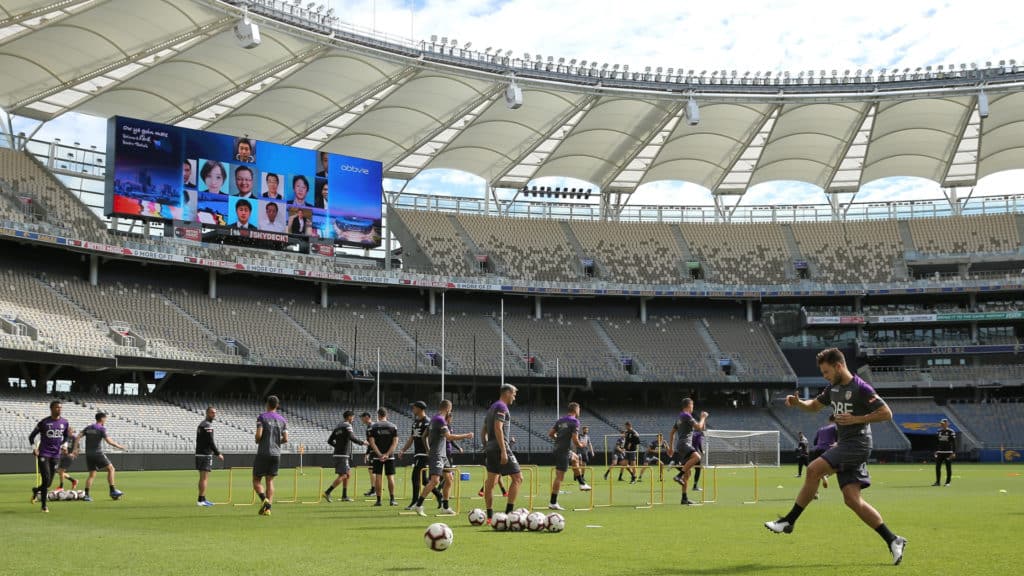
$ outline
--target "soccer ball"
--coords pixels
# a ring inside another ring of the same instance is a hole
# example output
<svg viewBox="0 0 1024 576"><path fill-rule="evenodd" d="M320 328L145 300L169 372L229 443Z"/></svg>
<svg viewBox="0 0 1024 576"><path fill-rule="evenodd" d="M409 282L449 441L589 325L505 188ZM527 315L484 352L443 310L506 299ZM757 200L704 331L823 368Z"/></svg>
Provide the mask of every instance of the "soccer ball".
<svg viewBox="0 0 1024 576"><path fill-rule="evenodd" d="M480 526L485 524L486 520L486 515L484 511L480 509L473 509L468 516L469 523L473 526Z"/></svg>
<svg viewBox="0 0 1024 576"><path fill-rule="evenodd" d="M77 499L80 500L84 500L86 496L86 492L83 490L78 490L77 493Z"/></svg>
<svg viewBox="0 0 1024 576"><path fill-rule="evenodd" d="M521 518L525 519L530 514L530 510L524 507L521 507L513 511L518 514L519 514Z"/></svg>
<svg viewBox="0 0 1024 576"><path fill-rule="evenodd" d="M59 490L56 494L58 500L63 501L67 501L71 499L70 491Z"/></svg>
<svg viewBox="0 0 1024 576"><path fill-rule="evenodd" d="M66 490L67 498L67 499L73 501L78 500L78 495L77 491L72 490L68 490L67 492Z"/></svg>
<svg viewBox="0 0 1024 576"><path fill-rule="evenodd" d="M547 529L551 532L560 532L564 530L565 526L565 518L560 514L556 513L552 513L547 516Z"/></svg>
<svg viewBox="0 0 1024 576"><path fill-rule="evenodd" d="M48 501L52 501L59 500L59 493L55 491L48 491L46 496Z"/></svg>
<svg viewBox="0 0 1024 576"><path fill-rule="evenodd" d="M514 532L523 531L526 527L526 517L516 512L508 513L508 530Z"/></svg>
<svg viewBox="0 0 1024 576"><path fill-rule="evenodd" d="M547 527L547 516L540 512L533 512L527 516L527 529L532 532L544 531Z"/></svg>
<svg viewBox="0 0 1024 576"><path fill-rule="evenodd" d="M501 512L493 513L491 525L493 529L497 531L505 531L509 530L509 519L507 514Z"/></svg>
<svg viewBox="0 0 1024 576"><path fill-rule="evenodd" d="M450 547L453 541L453 533L448 525L441 523L434 523L427 528L424 534L424 540L428 548L434 551L445 551Z"/></svg>

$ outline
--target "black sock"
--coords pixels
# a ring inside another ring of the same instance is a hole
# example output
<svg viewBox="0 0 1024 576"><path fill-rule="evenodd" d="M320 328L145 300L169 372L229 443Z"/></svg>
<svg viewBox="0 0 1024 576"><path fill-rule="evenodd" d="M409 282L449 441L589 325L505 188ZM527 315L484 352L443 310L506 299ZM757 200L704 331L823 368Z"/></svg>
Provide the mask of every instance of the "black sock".
<svg viewBox="0 0 1024 576"><path fill-rule="evenodd" d="M325 494L330 495L334 489L334 486L330 486L325 490Z"/></svg>
<svg viewBox="0 0 1024 576"><path fill-rule="evenodd" d="M506 506L505 513L507 514L511 513L514 509L514 507L513 503L507 503Z"/></svg>
<svg viewBox="0 0 1024 576"><path fill-rule="evenodd" d="M488 519L491 519L493 515L493 509L491 508L487 508L486 510L486 514Z"/></svg>
<svg viewBox="0 0 1024 576"><path fill-rule="evenodd" d="M555 504L557 503L558 493L556 492L551 494L550 499L550 504L554 505Z"/></svg>
<svg viewBox="0 0 1024 576"><path fill-rule="evenodd" d="M347 494L347 485L343 485L342 490L342 497L343 499L348 497Z"/></svg>
<svg viewBox="0 0 1024 576"><path fill-rule="evenodd" d="M793 526L797 520L804 510L804 508L797 503L794 503L793 507L789 513L782 519L788 522Z"/></svg>
<svg viewBox="0 0 1024 576"><path fill-rule="evenodd" d="M197 501L198 502L203 502L205 499L205 497L203 496L198 496Z"/></svg>
<svg viewBox="0 0 1024 576"><path fill-rule="evenodd" d="M421 495L419 498L418 496L414 502L415 506L419 507L423 505L424 499Z"/></svg>
<svg viewBox="0 0 1024 576"><path fill-rule="evenodd" d="M86 488L85 492L87 496L90 495L90 488ZM42 493L46 493L41 490L40 492Z"/></svg>
<svg viewBox="0 0 1024 576"><path fill-rule="evenodd" d="M887 527L885 523L883 523L876 528L875 527L876 532L884 539L887 544L889 544L896 539L896 535Z"/></svg>
<svg viewBox="0 0 1024 576"><path fill-rule="evenodd" d="M263 493L257 493L257 496L261 502L264 502L266 499L266 495Z"/></svg>
<svg viewBox="0 0 1024 576"><path fill-rule="evenodd" d="M109 490L110 492L114 492L116 489L115 485L111 484L109 486Z"/></svg>
<svg viewBox="0 0 1024 576"><path fill-rule="evenodd" d="M442 504L442 508L446 510L449 509L449 502L447 499L443 499L441 502Z"/></svg>

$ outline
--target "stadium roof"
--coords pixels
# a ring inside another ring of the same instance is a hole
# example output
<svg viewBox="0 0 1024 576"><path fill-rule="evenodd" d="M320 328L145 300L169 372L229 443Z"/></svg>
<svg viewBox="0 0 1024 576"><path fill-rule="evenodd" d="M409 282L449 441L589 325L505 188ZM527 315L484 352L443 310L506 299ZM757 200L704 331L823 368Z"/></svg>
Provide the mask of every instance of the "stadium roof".
<svg viewBox="0 0 1024 576"><path fill-rule="evenodd" d="M742 194L751 186L771 180L800 180L833 192L853 192L868 181L891 176L918 176L947 186L969 186L988 174L1024 166L1024 66L971 67L886 71L737 75L736 71L646 70L642 73L584 62L512 56L510 52L471 51L433 39L419 43L388 41L342 28L334 17L287 1L219 2L215 0L1 0L0 5L0 107L13 114L48 120L70 111L102 116L123 115L380 160L388 177L408 180L426 169L449 168L480 175L495 187L518 188L541 176L580 178L605 191L630 191L647 182L678 179L706 187L718 194ZM243 16L243 4L262 31L261 46L243 49L232 30ZM506 90L513 76L523 93L523 106L515 111L506 106ZM978 105L983 91L990 115L982 120ZM694 98L700 123L690 123Z"/></svg>

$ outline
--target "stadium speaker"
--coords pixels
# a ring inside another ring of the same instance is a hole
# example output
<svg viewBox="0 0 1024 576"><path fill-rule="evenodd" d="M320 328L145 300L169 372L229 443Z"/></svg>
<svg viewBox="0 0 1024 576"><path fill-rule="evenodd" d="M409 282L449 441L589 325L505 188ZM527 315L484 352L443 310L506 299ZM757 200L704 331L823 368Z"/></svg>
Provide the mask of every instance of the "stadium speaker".
<svg viewBox="0 0 1024 576"><path fill-rule="evenodd" d="M237 22L234 28L234 35L240 46L246 49L252 49L260 45L261 41L260 30L258 25L246 17Z"/></svg>
<svg viewBox="0 0 1024 576"><path fill-rule="evenodd" d="M523 103L523 93L521 88L517 84L514 78L513 78L506 89L505 94L505 98L507 107L512 110L519 109Z"/></svg>
<svg viewBox="0 0 1024 576"><path fill-rule="evenodd" d="M685 108L685 115L689 126L697 126L700 121L700 114L699 107L696 101L693 97L690 97Z"/></svg>
<svg viewBox="0 0 1024 576"><path fill-rule="evenodd" d="M989 114L989 101L986 93L982 89L978 96L978 113L981 118L988 118Z"/></svg>

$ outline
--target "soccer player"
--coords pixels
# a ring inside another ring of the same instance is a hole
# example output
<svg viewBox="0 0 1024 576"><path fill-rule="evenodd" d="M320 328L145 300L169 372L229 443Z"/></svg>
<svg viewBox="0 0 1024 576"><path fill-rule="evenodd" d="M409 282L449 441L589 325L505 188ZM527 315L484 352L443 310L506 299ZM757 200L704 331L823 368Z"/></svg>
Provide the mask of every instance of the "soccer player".
<svg viewBox="0 0 1024 576"><path fill-rule="evenodd" d="M813 449L810 460L812 461L818 458L837 443L837 428L835 422L835 414L829 414L828 423L817 430L813 439ZM827 474L821 478L821 486L826 489L829 487Z"/></svg>
<svg viewBox="0 0 1024 576"><path fill-rule="evenodd" d="M500 476L509 476L511 481L507 491L506 514L512 511L522 480L522 476L517 459L511 450L510 439L510 431L506 429L511 420L509 406L514 403L518 389L513 385L504 382L500 389L500 398L490 406L484 420L481 437L485 448L485 462L487 473L484 489L484 496L488 520L493 517L493 486Z"/></svg>
<svg viewBox="0 0 1024 576"><path fill-rule="evenodd" d="M683 399L681 412L679 414L670 434L668 454L675 464L679 466L680 475L675 478L682 488L681 505L690 505L694 503L688 499L687 490L689 483L691 469L701 461L701 455L694 447L692 443L693 431L704 431L708 412L701 412L699 421L692 416L693 406L693 400L687 397Z"/></svg>
<svg viewBox="0 0 1024 576"><path fill-rule="evenodd" d="M581 446L577 451L580 461L581 467L585 470L590 464L595 454L591 439L589 433L589 426L582 426L579 435L579 439Z"/></svg>
<svg viewBox="0 0 1024 576"><path fill-rule="evenodd" d="M802 472L804 467L808 466L809 462L808 440L802 431L799 434L796 450L796 454L798 467L798 473L794 476L798 478L802 476Z"/></svg>
<svg viewBox="0 0 1024 576"><path fill-rule="evenodd" d="M66 447L70 437L70 427L68 421L61 416L62 404L58 399L49 403L50 415L39 421L29 436L30 445L33 445L33 454L36 459L41 480L40 485L33 488L31 502L41 501L41 508L42 512L48 512L47 496L60 455L62 447ZM37 435L41 437L39 445L35 447L35 439Z"/></svg>
<svg viewBox="0 0 1024 576"><path fill-rule="evenodd" d="M375 494L376 476L373 472L373 456L371 450L367 449L364 454L364 463L369 471L370 481L370 488L362 495L365 497L373 496ZM360 415L360 419L365 428L365 440L367 448L369 445L370 435L370 430L372 426L372 418L369 412L364 411Z"/></svg>
<svg viewBox="0 0 1024 576"><path fill-rule="evenodd" d="M456 514L449 506L449 500L450 490L454 480L449 460L446 455L447 442L470 439L475 435L471 432L462 434L453 434L448 427L446 419L452 408L451 401L444 399L439 406L439 413L429 420L428 435L426 439L428 452L429 472L429 479L427 483L419 494L415 506L415 511L421 516L426 516L423 506L425 498L436 488L443 477L445 481L442 491L442 508L439 514L443 515L452 516Z"/></svg>
<svg viewBox="0 0 1024 576"><path fill-rule="evenodd" d="M74 441L75 431L69 427L68 435L69 439L67 445L61 447L59 464L56 471L56 475L59 482L58 492L64 490L64 483L65 479L70 481L72 490L77 489L78 481L69 475L67 471L73 464L75 457L73 454L74 450Z"/></svg>
<svg viewBox="0 0 1024 576"><path fill-rule="evenodd" d="M804 483L790 512L778 520L765 523L766 528L775 533L791 533L798 518L812 501L820 480L826 474L836 473L845 503L866 524L875 530L886 543L891 553L894 566L901 562L907 540L893 533L886 525L878 511L862 499L861 491L871 485L866 463L872 448L871 423L892 420L892 411L869 384L849 371L842 351L836 348L829 348L818 353L817 360L820 371L830 385L815 398L804 401L793 395L786 396L786 405L811 412L819 411L827 406L831 406L837 424L838 436L837 444L811 463L808 468Z"/></svg>
<svg viewBox="0 0 1024 576"><path fill-rule="evenodd" d="M205 413L205 419L197 426L195 461L196 469L199 473L197 506L204 507L210 507L215 504L206 499L206 492L209 475L213 467L213 460L215 456L222 462L225 458L217 447L214 438L213 423L216 417L217 411L213 406L208 406Z"/></svg>
<svg viewBox="0 0 1024 576"><path fill-rule="evenodd" d="M382 486L382 474L387 477L389 494L389 503L392 507L397 505L394 495L395 489L395 460L394 455L398 442L398 431L396 426L387 420L387 410L382 407L377 410L378 420L371 427L369 433L369 446L374 458L372 466L375 480L374 491L376 495L376 502L374 506L381 506Z"/></svg>
<svg viewBox="0 0 1024 576"><path fill-rule="evenodd" d="M948 419L943 418L940 422L940 428L937 434L937 448L934 456L936 460L935 473L935 482L933 486L940 486L940 472L942 464L945 463L946 475L945 486L949 487L951 480L952 461L956 456L956 432L950 428Z"/></svg>
<svg viewBox="0 0 1024 576"><path fill-rule="evenodd" d="M287 424L285 419L278 411L281 402L277 396L272 395L267 398L266 405L266 411L258 416L256 425L255 440L258 447L253 466L253 488L262 503L257 514L267 516L271 515L274 492L274 480L279 471L281 449L281 445L288 442ZM262 482L265 477L266 483L266 489L264 492Z"/></svg>
<svg viewBox="0 0 1024 576"><path fill-rule="evenodd" d="M348 495L347 491L350 474L350 463L353 443L365 446L365 442L355 437L355 433L352 423L354 419L354 411L346 410L343 414L343 420L333 431L327 441L333 448L333 456L335 471L337 476L332 485L325 490L323 497L325 501L331 502L331 493L338 485L342 485L342 502L349 502L353 501Z"/></svg>
<svg viewBox="0 0 1024 576"><path fill-rule="evenodd" d="M607 481L610 471L617 466L623 466L625 463L625 452L624 447L625 439L621 434L616 440L610 460L610 464L603 476ZM618 480L623 482L623 469L620 467Z"/></svg>
<svg viewBox="0 0 1024 576"><path fill-rule="evenodd" d="M396 457L400 459L406 450L413 445L412 500L405 510L414 511L423 481L423 474L428 466L426 439L429 421L426 415L427 404L422 401L417 401L412 404L413 420L410 436L398 452Z"/></svg>
<svg viewBox="0 0 1024 576"><path fill-rule="evenodd" d="M633 427L631 422L625 422L624 443L625 466L631 477L630 484L636 483L636 468L639 449L641 441L639 434ZM622 480L621 471L620 473L619 480Z"/></svg>
<svg viewBox="0 0 1024 576"><path fill-rule="evenodd" d="M645 466L653 467L657 466L659 470L659 478L662 478L662 465L666 462L667 456L667 446L664 441L662 434L660 434L647 445L643 462ZM638 475L638 481L642 481L646 469L641 468Z"/></svg>
<svg viewBox="0 0 1024 576"><path fill-rule="evenodd" d="M557 501L560 488L570 464L570 454L573 448L582 448L578 433L580 426L578 418L580 411L579 403L571 402L568 406L567 415L559 418L548 432L548 437L554 441L553 454L556 473L552 483L550 500L548 508L554 510L565 510ZM590 488L580 476L577 466L574 470L575 479L580 483L581 490L589 490Z"/></svg>
<svg viewBox="0 0 1024 576"><path fill-rule="evenodd" d="M113 440L107 433L105 426L107 414L99 411L95 416L96 422L88 426L80 432L76 438L76 453L83 437L85 438L86 456L86 468L89 473L86 482L85 493L86 491L85 501L92 501L90 493L92 485L98 471L106 469L110 497L115 500L119 499L124 493L115 487L115 468L104 452L103 441L113 447L126 452L126 448Z"/></svg>
<svg viewBox="0 0 1024 576"><path fill-rule="evenodd" d="M702 491L702 489L699 485L700 478L702 473L703 466L702 462L705 451L704 444L704 430L694 430L692 437L692 445L696 452L701 456L701 460L693 469L693 482L692 491Z"/></svg>

